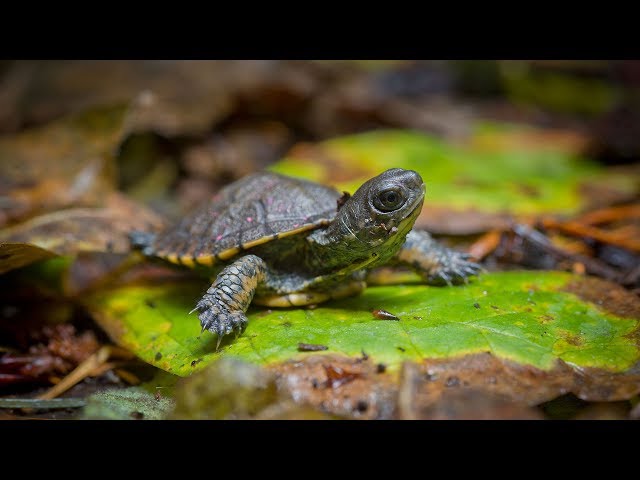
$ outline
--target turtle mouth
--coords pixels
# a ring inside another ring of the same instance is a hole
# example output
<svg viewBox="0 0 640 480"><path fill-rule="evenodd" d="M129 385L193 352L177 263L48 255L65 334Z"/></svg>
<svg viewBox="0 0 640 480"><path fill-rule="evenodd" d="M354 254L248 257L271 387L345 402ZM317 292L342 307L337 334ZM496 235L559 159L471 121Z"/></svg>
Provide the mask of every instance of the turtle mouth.
<svg viewBox="0 0 640 480"><path fill-rule="evenodd" d="M418 214L420 212L416 212L417 210L421 210L422 207L424 202L424 196L420 196L416 201L415 204L408 215L407 214L407 218L411 218L413 216Z"/></svg>
<svg viewBox="0 0 640 480"><path fill-rule="evenodd" d="M424 196L420 196L415 202L415 203L409 212L399 223L396 228L397 228L398 233L404 233L409 231L412 227L422 208L424 200Z"/></svg>
<svg viewBox="0 0 640 480"><path fill-rule="evenodd" d="M414 204L411 209L409 213L405 218L403 222L407 220L418 216L420 212L423 205L426 189L424 182L421 186L422 191L422 195L418 196L414 202Z"/></svg>

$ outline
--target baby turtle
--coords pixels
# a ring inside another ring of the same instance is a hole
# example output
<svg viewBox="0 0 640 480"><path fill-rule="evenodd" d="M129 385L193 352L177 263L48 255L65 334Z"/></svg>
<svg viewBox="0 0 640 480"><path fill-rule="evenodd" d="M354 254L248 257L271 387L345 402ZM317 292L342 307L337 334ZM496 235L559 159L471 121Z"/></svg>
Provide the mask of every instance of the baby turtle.
<svg viewBox="0 0 640 480"><path fill-rule="evenodd" d="M133 245L147 255L192 268L204 268L216 278L196 306L201 326L218 335L218 347L222 337L234 331L239 335L247 325L245 313L251 302L270 307L285 307L309 305L357 294L365 288L367 270L383 265L398 264L410 266L429 284L457 284L478 273L481 266L469 261L469 255L451 250L439 244L425 231L411 231L423 205L425 185L416 171L393 168L365 182L350 198L330 187L269 172L253 174L227 186L200 208L184 218L175 226L160 233L132 232L131 238Z"/></svg>

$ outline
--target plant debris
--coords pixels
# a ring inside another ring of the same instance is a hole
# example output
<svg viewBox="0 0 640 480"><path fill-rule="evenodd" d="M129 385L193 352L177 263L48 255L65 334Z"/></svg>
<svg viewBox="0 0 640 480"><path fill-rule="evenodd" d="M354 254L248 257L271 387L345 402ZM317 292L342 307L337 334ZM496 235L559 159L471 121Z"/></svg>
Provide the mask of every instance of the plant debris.
<svg viewBox="0 0 640 480"><path fill-rule="evenodd" d="M32 330L30 335L23 337L23 342L30 344L26 353L9 352L4 354L0 353L0 385L7 385L13 383L48 383L68 373L92 355L100 347L93 331L86 331L78 334L72 324L65 323L51 326L46 325L38 330Z"/></svg>
<svg viewBox="0 0 640 480"><path fill-rule="evenodd" d="M395 320L399 321L400 319L395 315L385 310L381 309L373 309L372 312L373 316L378 319L385 320Z"/></svg>
<svg viewBox="0 0 640 480"><path fill-rule="evenodd" d="M298 343L298 348L297 346L298 351L302 352L319 351L328 350L328 347L324 345L311 344L303 343Z"/></svg>

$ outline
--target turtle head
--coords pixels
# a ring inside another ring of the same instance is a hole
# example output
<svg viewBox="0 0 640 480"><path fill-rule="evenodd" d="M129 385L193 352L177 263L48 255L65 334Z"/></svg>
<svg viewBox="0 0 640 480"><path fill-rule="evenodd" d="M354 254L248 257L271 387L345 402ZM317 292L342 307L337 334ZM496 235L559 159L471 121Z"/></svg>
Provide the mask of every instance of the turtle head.
<svg viewBox="0 0 640 480"><path fill-rule="evenodd" d="M361 257L366 254L378 259L374 264L382 263L394 255L401 247L421 210L425 193L424 181L416 171L397 168L388 170L364 183L342 206L333 222L327 230L327 234L337 243L348 245L354 256Z"/></svg>

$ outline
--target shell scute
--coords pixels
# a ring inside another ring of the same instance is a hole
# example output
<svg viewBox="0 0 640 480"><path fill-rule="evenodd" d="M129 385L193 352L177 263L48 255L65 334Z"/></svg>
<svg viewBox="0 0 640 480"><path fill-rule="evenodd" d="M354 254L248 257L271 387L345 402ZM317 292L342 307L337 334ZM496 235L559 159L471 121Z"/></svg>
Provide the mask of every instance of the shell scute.
<svg viewBox="0 0 640 480"><path fill-rule="evenodd" d="M208 202L182 220L172 228L157 235L151 246L153 254L171 262L189 267L199 265L210 266L219 261L228 260L242 251L264 243L326 226L336 216L336 203L341 194L336 190L322 185L269 172L262 172L244 178L224 188Z"/></svg>

